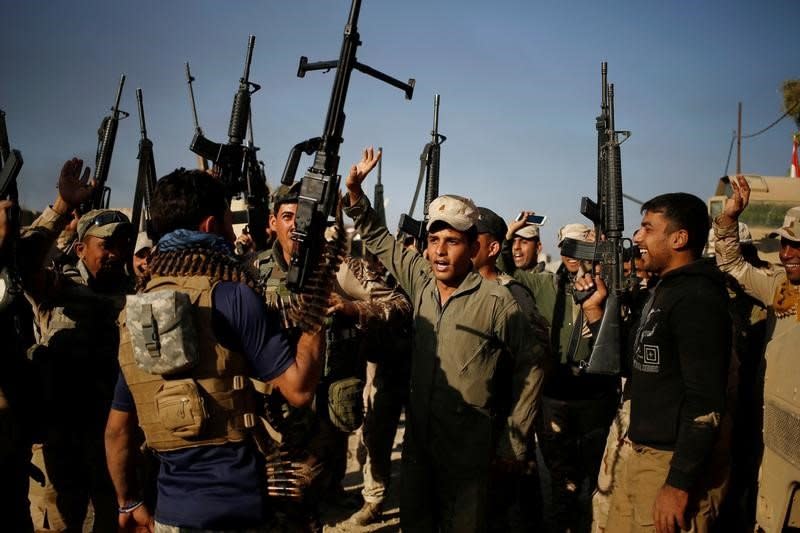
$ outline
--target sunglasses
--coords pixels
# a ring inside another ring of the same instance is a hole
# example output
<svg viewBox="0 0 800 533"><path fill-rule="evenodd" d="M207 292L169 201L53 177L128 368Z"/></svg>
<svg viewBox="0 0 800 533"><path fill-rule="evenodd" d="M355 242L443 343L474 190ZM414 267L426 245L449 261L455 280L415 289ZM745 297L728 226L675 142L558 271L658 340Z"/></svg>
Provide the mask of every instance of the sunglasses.
<svg viewBox="0 0 800 533"><path fill-rule="evenodd" d="M85 228L80 236L82 239L92 226L101 227L109 224L118 223L125 223L130 224L129 220L123 213L116 211L110 211L102 213L95 216Z"/></svg>

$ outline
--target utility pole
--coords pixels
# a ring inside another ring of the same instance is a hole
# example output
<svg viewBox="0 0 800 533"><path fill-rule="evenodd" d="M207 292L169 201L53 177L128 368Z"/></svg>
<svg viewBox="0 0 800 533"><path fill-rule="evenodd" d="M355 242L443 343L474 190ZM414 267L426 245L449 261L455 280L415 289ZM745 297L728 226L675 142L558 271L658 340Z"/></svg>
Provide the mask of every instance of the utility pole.
<svg viewBox="0 0 800 533"><path fill-rule="evenodd" d="M736 174L739 175L741 174L741 151L742 129L742 102L738 102L738 116L737 139L737 155Z"/></svg>

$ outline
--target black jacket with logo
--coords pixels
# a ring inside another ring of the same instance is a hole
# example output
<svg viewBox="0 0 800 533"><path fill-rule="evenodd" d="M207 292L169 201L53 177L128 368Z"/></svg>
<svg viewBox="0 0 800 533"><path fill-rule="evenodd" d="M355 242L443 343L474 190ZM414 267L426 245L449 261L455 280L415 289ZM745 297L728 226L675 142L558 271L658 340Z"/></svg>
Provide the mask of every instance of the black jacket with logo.
<svg viewBox="0 0 800 533"><path fill-rule="evenodd" d="M699 260L665 274L654 290L644 309L635 335L630 388L632 402L629 435L633 442L675 452L666 482L674 487L688 491L702 470L713 447L718 423L725 406L726 385L731 352L732 328L723 276L714 264Z"/></svg>

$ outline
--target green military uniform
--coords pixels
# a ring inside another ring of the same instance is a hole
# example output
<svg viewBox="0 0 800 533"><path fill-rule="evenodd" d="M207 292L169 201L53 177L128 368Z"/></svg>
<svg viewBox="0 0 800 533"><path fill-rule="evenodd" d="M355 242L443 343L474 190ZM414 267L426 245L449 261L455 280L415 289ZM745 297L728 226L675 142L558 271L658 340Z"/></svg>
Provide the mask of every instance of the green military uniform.
<svg viewBox="0 0 800 533"><path fill-rule="evenodd" d="M82 262L78 261L77 266L45 271L44 286L27 292L33 305L40 337L33 353L34 362L41 370L44 382L44 435L43 454L48 476L55 490L55 506L50 502L33 502L49 514L51 523L62 521L70 529L81 530L86 514L89 500L93 502L95 531L111 530L117 528L117 504L113 487L106 466L103 434L118 373L117 352L119 344L117 318L125 303L125 294L132 286L121 286L114 293L102 293L92 289L90 275ZM48 208L33 224L22 232L21 239L36 244L35 256L44 258L68 220Z"/></svg>
<svg viewBox="0 0 800 533"><path fill-rule="evenodd" d="M551 326L550 342L555 360L549 365L542 395L542 421L539 433L539 443L545 463L550 471L554 517L559 530L577 529L578 520L589 514L589 509L577 510L577 496L583 480L588 479L590 492L595 486L608 431L619 401L619 377L592 375L580 372L580 364L588 360L591 353L591 334L583 319L581 308L575 303L572 295L574 279L562 264L556 273L546 272L531 273L514 267L510 245L507 241L503 246L501 256L501 268L506 269L533 294L538 308Z"/></svg>
<svg viewBox="0 0 800 533"><path fill-rule="evenodd" d="M404 249L379 222L366 197L362 197L357 204L346 208L369 251L376 255L410 297L414 311L414 325L410 393L403 453L403 491L401 499L401 527L408 531L480 531L486 528L487 485L491 458L497 457L522 461L527 455L534 418L538 409L541 378L540 362L544 348L532 342L532 327L509 291L498 283L484 280L477 272L470 272L445 304L441 305L437 286L428 262L418 253ZM507 412L496 411L499 390L509 388L511 392L511 409ZM495 383L495 372L498 365L508 365L511 370L510 383Z"/></svg>

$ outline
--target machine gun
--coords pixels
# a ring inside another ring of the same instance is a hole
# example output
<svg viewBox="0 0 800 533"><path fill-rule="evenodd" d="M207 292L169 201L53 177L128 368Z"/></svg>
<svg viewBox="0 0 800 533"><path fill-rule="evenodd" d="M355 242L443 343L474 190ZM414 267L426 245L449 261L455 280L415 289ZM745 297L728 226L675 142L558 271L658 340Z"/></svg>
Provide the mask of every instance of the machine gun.
<svg viewBox="0 0 800 533"><path fill-rule="evenodd" d="M351 74L354 69L369 75L404 91L407 99L412 99L415 81L411 79L405 83L358 62L356 58L357 47L361 44L357 28L361 0L352 0L348 21L345 26L342 46L338 60L309 63L307 57L301 56L297 75L302 78L307 71L337 69L322 137L302 142L292 148L282 179L283 185L289 185L293 182L299 159L303 151L309 154L316 151L314 162L302 179L293 236L295 242L287 278L287 287L296 292L302 292L320 256L323 246L323 234L329 217L333 214L338 201L340 177L338 173L340 147L345 119L344 107Z"/></svg>
<svg viewBox="0 0 800 533"><path fill-rule="evenodd" d="M0 312L5 310L22 291L16 260L16 249L17 233L19 229L20 213L18 202L18 192L17 179L23 164L23 160L20 151L10 148L7 131L4 111L0 109L0 200L12 200L14 204L8 213L8 224L12 233L8 238L3 255L6 259L0 262Z"/></svg>
<svg viewBox="0 0 800 533"><path fill-rule="evenodd" d="M426 222L428 218L429 205L439 194L440 147L447 137L438 132L438 125L440 94L435 94L434 99L434 111L433 128L431 132L431 141L425 145L420 156L420 168L418 180L411 206L408 214L400 215L399 230L414 237L418 250L422 251L427 246L427 237ZM423 216L421 220L414 219L413 215L423 180L425 185Z"/></svg>
<svg viewBox="0 0 800 533"><path fill-rule="evenodd" d="M198 136L203 137L203 133L199 123L195 98L193 90L193 83L196 79L191 75L189 63L185 62L185 69L192 110L195 129L195 135ZM202 171L207 172L209 168L208 162L205 157L197 154L198 166Z"/></svg>
<svg viewBox="0 0 800 533"><path fill-rule="evenodd" d="M139 151L137 157L139 161L131 222L136 231L147 231L150 218L150 202L157 180L154 162L153 145L147 134L143 102L142 90L137 88L136 95L139 117L141 138L139 144Z"/></svg>
<svg viewBox="0 0 800 533"><path fill-rule="evenodd" d="M98 134L98 142L94 180L96 185L89 206L82 206L80 211L84 213L92 209L107 209L110 201L110 188L106 185L115 144L119 121L129 116L129 113L120 110L119 106L122 92L126 77L123 73L120 80L114 106L111 109L111 114L103 118Z"/></svg>
<svg viewBox="0 0 800 533"><path fill-rule="evenodd" d="M612 375L620 372L623 347L621 326L622 320L622 306L625 296L637 282L633 260L639 253L629 239L624 239L623 198L620 145L631 136L629 131L619 131L615 129L614 109L614 85L607 82L607 62L601 64L601 112L596 121L598 138L597 177L597 203L584 196L581 201L580 212L594 223L596 238L593 244L565 238L561 246L561 255L593 262L602 266L601 274L608 287L608 295L600 328L590 358L584 366L587 373ZM580 303L590 296L593 291L575 291L575 302ZM625 260L631 260L631 272L627 277L624 272Z"/></svg>
<svg viewBox="0 0 800 533"><path fill-rule="evenodd" d="M243 178L243 162L246 149L243 145L247 131L250 114L251 95L261 89L260 85L249 80L255 36L249 36L243 76L240 78L239 87L234 98L228 132L228 142L224 144L211 141L205 137L197 122L196 109L193 108L195 115L195 134L190 146L190 150L205 159L212 161L215 167L219 169L221 179L226 186L230 198L240 194L247 188ZM191 90L192 78L186 69Z"/></svg>

